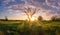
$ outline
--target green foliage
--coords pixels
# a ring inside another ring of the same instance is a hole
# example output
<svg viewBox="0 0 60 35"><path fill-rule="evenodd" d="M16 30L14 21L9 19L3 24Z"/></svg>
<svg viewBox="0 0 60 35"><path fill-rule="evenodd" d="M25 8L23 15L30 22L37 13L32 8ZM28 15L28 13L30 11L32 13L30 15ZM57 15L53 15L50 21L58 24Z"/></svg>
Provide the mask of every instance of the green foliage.
<svg viewBox="0 0 60 35"><path fill-rule="evenodd" d="M47 21L37 22L33 22L29 23L24 21L0 21L0 32L1 32L5 35L60 35L60 22L58 21ZM41 24L42 23L44 24Z"/></svg>

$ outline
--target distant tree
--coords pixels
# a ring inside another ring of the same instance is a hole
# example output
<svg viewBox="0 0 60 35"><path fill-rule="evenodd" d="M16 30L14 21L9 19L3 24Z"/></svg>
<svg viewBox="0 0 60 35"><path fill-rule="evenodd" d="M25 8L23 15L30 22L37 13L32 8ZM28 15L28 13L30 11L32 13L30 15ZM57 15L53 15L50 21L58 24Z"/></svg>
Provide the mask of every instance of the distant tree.
<svg viewBox="0 0 60 35"><path fill-rule="evenodd" d="M40 15L38 18L39 21L42 21L43 19L42 15L41 17Z"/></svg>
<svg viewBox="0 0 60 35"><path fill-rule="evenodd" d="M8 19L6 15L5 17L5 21L8 21Z"/></svg>
<svg viewBox="0 0 60 35"><path fill-rule="evenodd" d="M56 18L56 21L60 21L60 18Z"/></svg>
<svg viewBox="0 0 60 35"><path fill-rule="evenodd" d="M53 21L57 20L56 19L56 16L52 16L51 19Z"/></svg>
<svg viewBox="0 0 60 35"><path fill-rule="evenodd" d="M60 17L54 16L52 16L51 19L53 21L60 21Z"/></svg>

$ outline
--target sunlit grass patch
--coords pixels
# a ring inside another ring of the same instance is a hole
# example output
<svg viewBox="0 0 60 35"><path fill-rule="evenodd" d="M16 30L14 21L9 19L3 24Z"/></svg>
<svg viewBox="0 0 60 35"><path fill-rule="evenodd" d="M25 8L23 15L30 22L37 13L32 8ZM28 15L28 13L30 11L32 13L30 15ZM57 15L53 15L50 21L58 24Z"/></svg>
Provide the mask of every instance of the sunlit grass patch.
<svg viewBox="0 0 60 35"><path fill-rule="evenodd" d="M15 34L20 35L42 35L40 34L44 35L42 34L47 35L56 35L54 34L60 35L60 31L59 33L60 29L60 22L56 21L48 21L50 22L46 21L38 21L30 22L30 23L25 21L0 21L0 31L5 34L10 34L13 33L15 35ZM4 23L6 22L6 24ZM11 33L9 33L9 32L10 32Z"/></svg>

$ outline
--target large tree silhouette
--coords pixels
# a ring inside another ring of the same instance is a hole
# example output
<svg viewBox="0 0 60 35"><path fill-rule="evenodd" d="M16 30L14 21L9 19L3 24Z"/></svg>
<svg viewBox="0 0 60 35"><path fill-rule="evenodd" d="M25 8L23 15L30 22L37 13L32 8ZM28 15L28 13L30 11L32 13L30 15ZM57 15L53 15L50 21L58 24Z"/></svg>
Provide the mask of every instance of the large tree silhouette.
<svg viewBox="0 0 60 35"><path fill-rule="evenodd" d="M18 4L15 8L13 5L12 8L9 9L18 10L21 12L25 13L27 15L29 22L34 14L37 13L40 9L32 6L29 6L29 5L28 6L27 5L26 6L21 6ZM17 8L16 7L17 7Z"/></svg>
<svg viewBox="0 0 60 35"><path fill-rule="evenodd" d="M21 11L25 13L27 16L30 23L32 16L40 10L40 9L28 7L21 10Z"/></svg>

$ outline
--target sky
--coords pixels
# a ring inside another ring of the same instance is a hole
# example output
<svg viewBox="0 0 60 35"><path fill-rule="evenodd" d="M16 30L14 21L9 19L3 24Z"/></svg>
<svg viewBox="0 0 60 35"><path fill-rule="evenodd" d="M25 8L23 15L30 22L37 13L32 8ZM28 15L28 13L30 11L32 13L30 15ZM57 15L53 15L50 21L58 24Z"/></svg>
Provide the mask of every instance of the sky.
<svg viewBox="0 0 60 35"><path fill-rule="evenodd" d="M42 16L45 20L49 20L51 17L57 15L55 16L60 17L60 0L0 0L0 19L4 19L6 15L8 18L9 19L18 20L22 20L27 19L27 17L25 13L19 10L25 7L29 7L28 6L33 8L37 8L38 9L39 8L40 9L39 13L34 14L33 16L37 18L38 16Z"/></svg>

